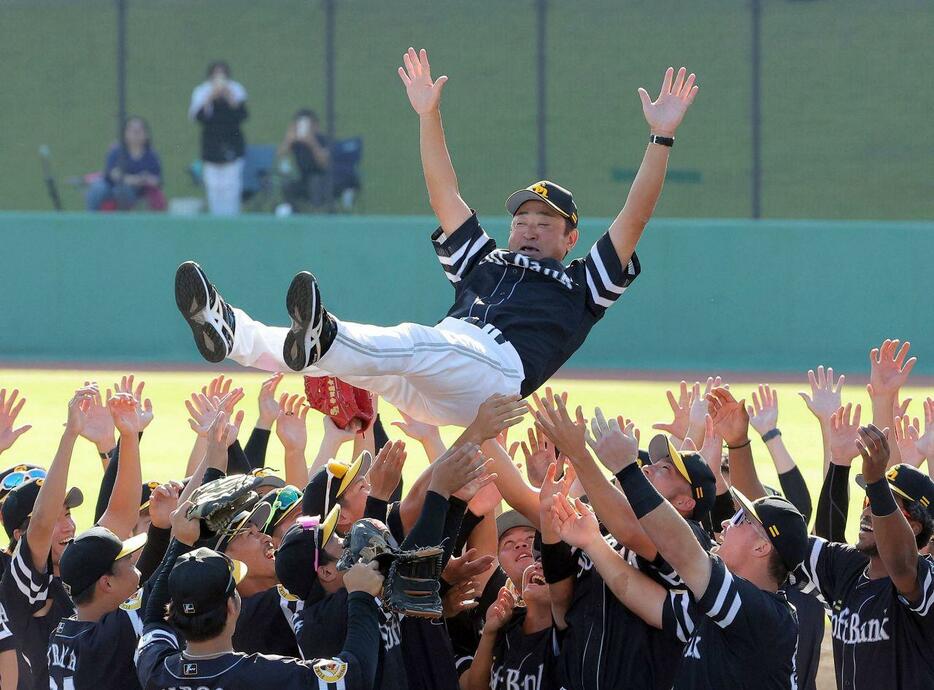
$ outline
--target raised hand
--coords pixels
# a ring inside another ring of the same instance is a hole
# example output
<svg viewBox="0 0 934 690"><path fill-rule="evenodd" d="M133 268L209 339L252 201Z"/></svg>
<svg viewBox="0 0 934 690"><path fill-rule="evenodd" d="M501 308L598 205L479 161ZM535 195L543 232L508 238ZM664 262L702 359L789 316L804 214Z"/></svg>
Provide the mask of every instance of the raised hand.
<svg viewBox="0 0 934 690"><path fill-rule="evenodd" d="M570 418L566 405L566 394L555 396L551 388L546 386L546 395L544 399L533 393L534 406L533 411L536 421L543 431L554 443L560 451L571 458L582 457L586 452L585 435L587 424L580 406L576 407L575 420Z"/></svg>
<svg viewBox="0 0 934 690"><path fill-rule="evenodd" d="M916 356L906 360L911 344L906 340L899 349L900 340L887 340L883 342L880 348L873 348L870 353L871 370L870 375L870 383L866 386L870 397L880 397L889 396L894 399L906 381L917 360Z"/></svg>
<svg viewBox="0 0 934 690"><path fill-rule="evenodd" d="M860 426L861 406L857 404L854 411L852 403L848 403L845 407L841 407L831 416L829 426L830 436L831 460L835 465L849 466L859 453L856 443Z"/></svg>
<svg viewBox="0 0 934 690"><path fill-rule="evenodd" d="M859 428L856 444L863 461L862 466L862 475L867 484L871 484L883 478L888 465L890 455L889 436L889 428L881 429L872 424Z"/></svg>
<svg viewBox="0 0 934 690"><path fill-rule="evenodd" d="M639 430L634 427L634 423L630 420L619 417L607 420L601 408L597 407L595 411L595 416L592 420L590 431L585 430L588 444L605 467L615 474L636 461L638 457L640 434Z"/></svg>
<svg viewBox="0 0 934 690"><path fill-rule="evenodd" d="M18 438L32 428L29 424L14 429L13 426L19 413L26 402L26 398L22 397L17 401L18 389L14 389L8 396L6 389L0 389L0 453L10 448Z"/></svg>
<svg viewBox="0 0 934 690"><path fill-rule="evenodd" d="M711 393L707 398L709 405L709 412L713 421L715 432L721 435L729 446L739 446L748 440L749 417L743 400L737 401L725 387L713 388Z"/></svg>
<svg viewBox="0 0 934 690"><path fill-rule="evenodd" d="M378 570L378 563L372 560L369 564L358 563L354 564L344 575L343 579L344 585L348 592L361 591L375 597L382 594L384 577Z"/></svg>
<svg viewBox="0 0 934 690"><path fill-rule="evenodd" d="M468 509L475 515L480 516L485 515L501 505L503 499L501 494L495 483L491 482L480 488L469 502Z"/></svg>
<svg viewBox="0 0 934 690"><path fill-rule="evenodd" d="M231 391L232 379L221 374L211 380L208 385L202 387L201 392L204 396L210 399L215 398L221 398Z"/></svg>
<svg viewBox="0 0 934 690"><path fill-rule="evenodd" d="M923 401L924 419L924 432L917 441L916 445L918 449L928 460L930 471L934 455L934 399L928 397Z"/></svg>
<svg viewBox="0 0 934 690"><path fill-rule="evenodd" d="M448 76L441 76L432 82L430 67L426 50L422 49L417 52L411 46L403 56L404 67L398 67L398 73L405 87L410 103L417 114L421 116L439 109L442 89L448 80Z"/></svg>
<svg viewBox="0 0 934 690"><path fill-rule="evenodd" d="M282 394L279 400L276 422L276 432L277 436L287 451L304 451L307 445L307 429L306 418L310 407L306 405L304 396Z"/></svg>
<svg viewBox="0 0 934 690"><path fill-rule="evenodd" d="M141 425L140 431L145 430L153 420L154 416L151 400L147 398L143 399L143 392L146 382L141 380L136 382L133 374L122 376L119 382L114 383L114 393L123 393L131 395L137 401L137 413L139 414Z"/></svg>
<svg viewBox="0 0 934 690"><path fill-rule="evenodd" d="M142 428L142 420L139 413L138 403L132 394L123 392L107 397L107 407L112 417L114 425L121 435L138 434Z"/></svg>
<svg viewBox="0 0 934 690"><path fill-rule="evenodd" d="M716 432L711 415L707 414L705 417L705 432L704 443L698 451L698 453L706 462L716 477L721 473L723 442L722 436Z"/></svg>
<svg viewBox="0 0 934 690"><path fill-rule="evenodd" d="M763 435L777 427L778 409L778 392L772 390L768 384L760 384L757 391L753 392L752 397L753 405L746 408L750 423L759 434Z"/></svg>
<svg viewBox="0 0 934 690"><path fill-rule="evenodd" d="M399 412L403 419L402 421L394 421L390 425L397 427L405 434L416 441L423 442L427 439L432 439L436 436L440 438L438 429L436 426L416 420L400 410Z"/></svg>
<svg viewBox="0 0 934 690"><path fill-rule="evenodd" d="M825 370L822 365L817 368L816 374L814 370L808 370L808 377L811 389L811 396L804 392L798 392L799 396L804 400L811 413L823 424L829 423L830 418L841 406L842 388L845 382L845 375L841 374L834 384L834 371L831 366Z"/></svg>
<svg viewBox="0 0 934 690"><path fill-rule="evenodd" d="M93 388L94 394L91 399L91 403L87 410L85 422L80 435L97 446L99 453L107 453L116 446L115 429L113 418L107 406L103 403L101 394L96 382L84 381L84 388Z"/></svg>
<svg viewBox="0 0 934 690"><path fill-rule="evenodd" d="M906 416L895 416L894 433L895 441L901 455L901 461L919 468L925 457L918 447L919 435L918 429L920 424L917 418L912 421Z"/></svg>
<svg viewBox="0 0 934 690"><path fill-rule="evenodd" d="M542 431L541 426L535 425L535 428L528 428L528 446L524 440L520 444L525 462L527 475L530 483L537 488L541 487L548 465L556 460L556 450L554 445Z"/></svg>
<svg viewBox="0 0 934 690"><path fill-rule="evenodd" d="M556 497L560 495L567 497L576 478L576 473L572 465L565 464L563 459L550 464L546 472L539 495L539 509L542 519L551 520L551 513ZM560 479L557 477L563 472Z"/></svg>
<svg viewBox="0 0 934 690"><path fill-rule="evenodd" d="M708 415L708 404L706 398L713 388L722 386L729 389L729 385L723 384L720 376L707 378L702 396L700 390L700 382L695 382L690 393L690 410L688 430L686 434L697 446L701 446L704 441L705 419Z"/></svg>
<svg viewBox="0 0 934 690"><path fill-rule="evenodd" d="M476 417L466 430L471 441L479 444L496 437L505 429L520 423L528 410L527 404L522 400L518 394L508 395L493 394L479 406Z"/></svg>
<svg viewBox="0 0 934 690"><path fill-rule="evenodd" d="M172 536L180 542L192 546L200 539L201 531L201 524L199 519L195 518L189 518L188 513L193 506L191 501L186 500L178 505L176 509L172 512L170 520L171 524Z"/></svg>
<svg viewBox="0 0 934 690"><path fill-rule="evenodd" d="M695 84L696 78L694 72L686 77L686 68L682 67L678 70L676 77L673 67L669 67L665 73L658 97L654 102L644 88L639 87L638 92L640 97L645 118L651 129L652 133L664 136L673 136L677 128L680 124L687 110L693 102L699 89Z"/></svg>
<svg viewBox="0 0 934 690"><path fill-rule="evenodd" d="M67 419L65 424L66 434L76 437L81 434L87 422L88 414L95 400L99 398L99 391L95 383L78 389L68 404Z"/></svg>
<svg viewBox="0 0 934 690"><path fill-rule="evenodd" d="M552 524L562 540L574 547L586 550L597 540L601 539L599 524L592 510L579 499L574 499L576 504L572 505L566 496L560 495L555 499L552 511Z"/></svg>
<svg viewBox="0 0 934 690"><path fill-rule="evenodd" d="M483 630L483 634L487 635L494 634L504 627L507 622L511 619L516 603L515 596L505 587L501 587L498 597L492 605L487 609Z"/></svg>
<svg viewBox="0 0 934 690"><path fill-rule="evenodd" d="M652 428L663 432L682 440L687 436L691 425L692 395L686 382L681 380L679 395L677 400L671 390L667 390L666 395L673 414L673 419L671 423L659 423L653 424ZM699 392L699 383L695 385ZM706 406L706 399L703 404Z"/></svg>
<svg viewBox="0 0 934 690"><path fill-rule="evenodd" d="M149 513L153 526L163 529L171 528L171 514L176 510L180 494L183 488L179 482L171 481L153 488L150 496Z"/></svg>
<svg viewBox="0 0 934 690"><path fill-rule="evenodd" d="M469 581L485 572L494 564L495 560L493 556L488 554L481 555L476 548L470 548L460 556L450 558L442 573L442 577L450 586Z"/></svg>
<svg viewBox="0 0 934 690"><path fill-rule="evenodd" d="M258 419L255 427L261 429L270 429L280 413L280 408L276 398L276 390L284 375L280 372L262 382L257 400L258 406Z"/></svg>
<svg viewBox="0 0 934 690"><path fill-rule="evenodd" d="M447 498L454 494L474 480L482 486L494 480L496 475L487 473L488 460L481 455L479 446L470 443L466 443L448 450L439 458L435 461L428 489ZM481 487L477 486L474 493Z"/></svg>
<svg viewBox="0 0 934 690"><path fill-rule="evenodd" d="M477 607L479 603L476 598L477 594L477 585L472 580L468 579L450 587L444 595L442 599L442 609L444 618L451 618L463 612Z"/></svg>
<svg viewBox="0 0 934 690"><path fill-rule="evenodd" d="M385 501L389 500L393 492L399 484L407 455L404 441L399 440L385 444L380 450L367 473L367 477L371 485L370 496Z"/></svg>

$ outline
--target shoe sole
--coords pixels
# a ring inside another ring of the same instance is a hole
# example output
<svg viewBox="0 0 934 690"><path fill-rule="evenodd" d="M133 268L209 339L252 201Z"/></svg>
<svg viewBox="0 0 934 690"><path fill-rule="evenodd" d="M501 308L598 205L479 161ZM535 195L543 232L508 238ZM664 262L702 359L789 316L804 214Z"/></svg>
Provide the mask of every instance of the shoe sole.
<svg viewBox="0 0 934 690"><path fill-rule="evenodd" d="M175 280L175 297L177 306L191 329L195 343L199 352L205 360L214 363L222 362L227 357L227 345L222 335L201 316L204 310L208 308L209 294L209 285L206 275L197 263L185 261L177 270Z"/></svg>
<svg viewBox="0 0 934 690"><path fill-rule="evenodd" d="M285 338L283 349L283 357L286 364L294 371L302 371L310 365L310 354L305 345L306 337L309 331L317 329L319 325L321 308L320 293L315 277L310 272L300 272L293 279L288 290L286 300L286 308L292 324Z"/></svg>

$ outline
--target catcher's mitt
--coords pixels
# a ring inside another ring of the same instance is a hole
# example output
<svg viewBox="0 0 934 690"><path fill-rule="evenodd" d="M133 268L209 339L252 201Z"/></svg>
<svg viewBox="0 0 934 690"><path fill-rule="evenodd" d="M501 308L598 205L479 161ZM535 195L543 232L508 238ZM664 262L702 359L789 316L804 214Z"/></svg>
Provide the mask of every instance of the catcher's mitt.
<svg viewBox="0 0 934 690"><path fill-rule="evenodd" d="M308 404L313 408L332 418L336 426L344 430L355 419L360 421L361 427L357 433L361 433L369 427L374 417L372 399L367 391L353 386L335 377L311 377L305 376L305 391Z"/></svg>
<svg viewBox="0 0 934 690"><path fill-rule="evenodd" d="M367 518L356 521L344 541L344 551L337 564L338 570L347 570L356 563L376 561L384 578L382 601L385 609L416 617L440 618L442 614L439 579L441 574L442 548L433 547L407 551L402 551L384 523L374 519Z"/></svg>
<svg viewBox="0 0 934 690"><path fill-rule="evenodd" d="M186 514L189 519L199 518L211 533L219 533L226 529L233 517L242 511L250 508L259 500L260 496L255 489L264 482L264 478L251 475L237 474L212 481L196 489L189 498L193 505Z"/></svg>

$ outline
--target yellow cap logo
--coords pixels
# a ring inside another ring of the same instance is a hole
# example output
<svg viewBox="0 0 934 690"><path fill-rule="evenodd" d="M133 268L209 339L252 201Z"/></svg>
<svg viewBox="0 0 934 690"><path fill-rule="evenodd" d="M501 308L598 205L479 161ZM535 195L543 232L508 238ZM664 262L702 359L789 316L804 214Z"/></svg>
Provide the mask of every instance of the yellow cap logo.
<svg viewBox="0 0 934 690"><path fill-rule="evenodd" d="M546 187L540 183L537 183L531 187L529 190L545 198L549 197L548 196L548 191Z"/></svg>

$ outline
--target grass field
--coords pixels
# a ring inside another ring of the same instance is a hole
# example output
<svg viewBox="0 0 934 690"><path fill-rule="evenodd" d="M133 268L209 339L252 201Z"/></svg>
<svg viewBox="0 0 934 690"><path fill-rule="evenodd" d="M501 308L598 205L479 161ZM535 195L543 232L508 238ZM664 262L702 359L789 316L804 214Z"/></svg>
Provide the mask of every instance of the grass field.
<svg viewBox="0 0 934 690"><path fill-rule="evenodd" d="M34 425L0 460L3 467L21 461L47 465L54 454L65 417L65 406L72 390L90 378L106 388L124 372L14 369L0 371L0 387L19 389L29 399L16 423ZM146 381L146 395L153 400L155 417L141 444L144 480L181 477L194 436L188 425L183 399L209 381L211 371L199 372L145 372L139 375ZM571 403L583 405L586 415L596 406L634 418L642 431L643 446L647 445L652 423L671 420L663 382L599 380L553 380L556 389L569 391ZM815 508L821 480L821 443L818 425L796 393L805 387L788 383L776 385L780 400L779 424L784 440L810 486ZM76 447L70 478L71 483L82 488L89 500L75 513L78 530L89 527L102 469L94 447L82 439ZM264 374L245 371L234 373L234 385L242 385L247 395L240 407L247 412L240 438L245 443L256 415L255 398ZM753 450L764 482L777 487L777 479L766 449L754 433ZM405 475L410 480L427 462L419 444L411 442ZM322 435L321 416L313 412L309 416L309 460L314 456ZM385 403L379 411L392 438L402 434L388 423L399 418L398 413ZM268 466L281 468L282 450L276 439L271 439L267 461ZM844 400L868 403L863 386L849 386L844 392ZM857 489L851 496L851 517L848 534L855 537L856 529L855 511L862 499ZM302 383L298 375L285 378L279 391L300 392ZM749 395L753 383L729 381L736 395ZM448 443L455 438L459 430L450 426L441 432ZM919 401L923 391L912 388L903 394ZM527 425L521 425L511 434L518 439ZM349 456L351 447L348 443L342 451Z"/></svg>
<svg viewBox="0 0 934 690"><path fill-rule="evenodd" d="M933 130L920 126L934 106L934 91L919 86L917 75L927 67L934 6L914 0L823 0L762 2L762 212L765 217L917 219L931 216L929 157L934 150ZM698 72L701 92L680 134L671 168L693 183L672 182L657 208L658 217L747 217L750 212L750 4L729 0L686 3L682 0L552 0L547 16L547 175L574 190L583 217L614 215L621 205L632 169L637 166L647 137L635 89L642 84L654 90L666 65L686 64ZM370 213L410 214L428 211L418 159L417 125L394 71L409 44L429 48L436 73L451 76L444 97L444 120L464 196L481 213L501 212L504 197L536 178L535 3L531 0L409 0L402 4L360 0L335 3L335 115L337 136L363 136L364 209ZM198 128L185 118L191 91L212 59L226 58L249 93L250 118L243 129L249 143L278 144L290 116L302 105L324 111L324 3L305 0L127 0L127 109L150 120L169 196L198 194L183 170L198 156ZM4 113L6 177L0 192L0 209L49 209L36 154L39 144L49 144L59 177L98 170L116 130L115 3L110 0L0 0L0 110ZM80 195L67 188L62 194L69 210L84 207ZM891 132L911 132L910 141Z"/></svg>

